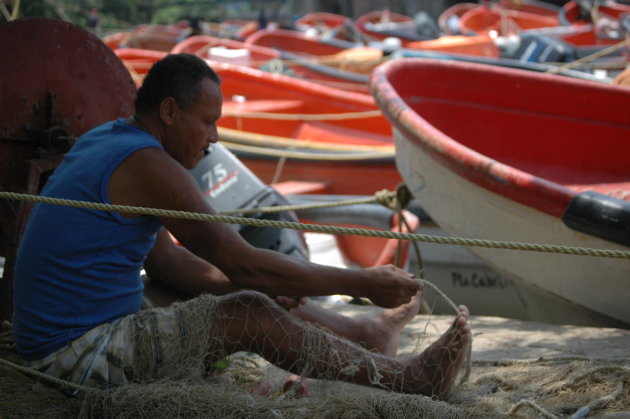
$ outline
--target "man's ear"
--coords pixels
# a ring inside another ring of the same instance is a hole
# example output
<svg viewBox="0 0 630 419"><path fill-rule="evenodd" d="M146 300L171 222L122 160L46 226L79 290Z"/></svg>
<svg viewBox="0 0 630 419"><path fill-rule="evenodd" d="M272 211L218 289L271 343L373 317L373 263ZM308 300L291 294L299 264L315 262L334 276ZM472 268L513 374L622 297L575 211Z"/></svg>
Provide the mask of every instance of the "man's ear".
<svg viewBox="0 0 630 419"><path fill-rule="evenodd" d="M159 112L161 120L168 126L172 125L174 120L174 115L176 111L177 107L177 103L173 97L167 97L160 103Z"/></svg>

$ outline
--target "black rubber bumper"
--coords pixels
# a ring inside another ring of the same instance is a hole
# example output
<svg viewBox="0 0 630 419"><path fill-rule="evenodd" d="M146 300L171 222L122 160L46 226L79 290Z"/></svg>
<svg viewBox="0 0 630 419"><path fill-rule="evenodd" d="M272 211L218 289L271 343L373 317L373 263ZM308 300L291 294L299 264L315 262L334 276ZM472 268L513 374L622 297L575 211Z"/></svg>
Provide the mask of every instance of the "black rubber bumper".
<svg viewBox="0 0 630 419"><path fill-rule="evenodd" d="M630 202L591 191L586 191L575 196L566 209L562 217L565 224L572 229L613 242L627 246L630 246Z"/></svg>

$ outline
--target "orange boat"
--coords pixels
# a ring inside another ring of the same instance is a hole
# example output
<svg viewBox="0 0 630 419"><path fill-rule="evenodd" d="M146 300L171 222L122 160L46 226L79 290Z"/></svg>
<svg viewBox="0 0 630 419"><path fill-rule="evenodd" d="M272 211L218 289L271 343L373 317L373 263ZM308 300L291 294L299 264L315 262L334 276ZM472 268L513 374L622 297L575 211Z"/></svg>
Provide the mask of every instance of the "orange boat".
<svg viewBox="0 0 630 419"><path fill-rule="evenodd" d="M213 61L233 63L276 73L282 73L323 84L341 88L345 90L368 93L367 84L367 77L344 70L333 68L318 62L318 59L310 60L285 51L280 45L297 43L298 45L318 42L306 37L302 37L303 33L286 30L261 30L263 34L271 33L275 41L265 38L265 42L268 42L275 47L270 47L228 39L212 37L204 35L190 37L177 44L171 52L176 53L184 52L196 54L205 59ZM344 58L336 58L337 62ZM343 51L341 47L337 49ZM379 50L378 55L382 55Z"/></svg>
<svg viewBox="0 0 630 419"><path fill-rule="evenodd" d="M250 68L222 63L210 63L221 77L224 97L223 116L219 121L221 141L233 152L266 184L287 180L313 182L319 192L337 194L371 194L382 189L394 189L401 179L394 165L394 148L391 135L391 127L378 110L371 96L332 88L278 74L273 74Z"/></svg>
<svg viewBox="0 0 630 419"><path fill-rule="evenodd" d="M484 8L488 8L478 3L462 2L454 5L443 11L438 18L438 25L443 32L447 34L462 34L460 23L462 17L468 12L475 9ZM530 1L518 0L501 0L497 5L503 9L550 17L554 18L558 16L560 8L554 5L545 2L529 0Z"/></svg>
<svg viewBox="0 0 630 419"><path fill-rule="evenodd" d="M483 6L471 9L463 14L460 19L460 29L463 35L481 34L493 32L499 35L504 35L517 34L524 30L556 27L560 24L557 15L553 15L543 14L532 11L527 11L505 7L500 4L490 8Z"/></svg>
<svg viewBox="0 0 630 419"><path fill-rule="evenodd" d="M185 53L194 54L202 58L213 61L226 62L258 68L269 61L280 57L280 52L271 48L255 45L248 45L240 41L224 38L214 37L206 35L197 35L185 39L177 44L171 51L171 53Z"/></svg>
<svg viewBox="0 0 630 419"><path fill-rule="evenodd" d="M420 37L416 32L413 18L408 16L392 12L386 9L369 12L359 17L356 21L356 25L360 31L366 35L368 39L375 41L382 41L390 37L394 37L399 38L405 47L408 42L421 40L426 38Z"/></svg>
<svg viewBox="0 0 630 419"><path fill-rule="evenodd" d="M563 6L559 14L559 20L561 25L570 26L575 27L575 31L561 37L562 40L571 44L578 46L609 45L618 43L623 39L625 31L621 28L621 20L623 16L630 14L630 5L626 5L609 1L600 4L592 10L585 10L575 1L571 1Z"/></svg>
<svg viewBox="0 0 630 419"><path fill-rule="evenodd" d="M325 40L311 36L303 32L281 29L266 29L258 31L246 39L245 44L261 46L281 51L281 57L296 73L299 77L345 90L367 93L367 75L383 58L383 53L381 49L357 47L354 43L336 39Z"/></svg>
<svg viewBox="0 0 630 419"><path fill-rule="evenodd" d="M437 22L441 31L447 35L461 35L460 22L461 17L467 12L480 6L478 3L473 3L463 2L461 3L457 3L443 11L438 17Z"/></svg>
<svg viewBox="0 0 630 419"><path fill-rule="evenodd" d="M165 57L169 53L161 51L133 48L119 48L113 50L117 57L118 56L131 74L135 84L138 88L140 86L144 77L147 73L154 63Z"/></svg>
<svg viewBox="0 0 630 419"><path fill-rule="evenodd" d="M591 10L585 10L575 1L568 1L561 9L559 13L559 19L561 24L566 25L579 25L592 24L594 19L607 17L617 20L623 15L630 13L630 5L626 5L612 1L606 1L599 3Z"/></svg>
<svg viewBox="0 0 630 419"><path fill-rule="evenodd" d="M497 46L495 40L486 34L477 36L447 35L431 40L408 42L404 48L415 50L427 50L447 53L462 54L475 56L499 58L500 54L500 50Z"/></svg>
<svg viewBox="0 0 630 419"><path fill-rule="evenodd" d="M347 41L359 43L370 42L366 38L365 34L361 32L354 21L348 17L337 14L326 12L312 12L304 15L295 22L294 27L299 31L309 33L315 33L324 38L328 39L332 38Z"/></svg>
<svg viewBox="0 0 630 419"><path fill-rule="evenodd" d="M325 33L330 31L337 30L351 19L344 16L337 14L326 12L314 12L312 13L308 13L296 20L295 25L296 29L302 31L306 31L309 29L314 29L321 33Z"/></svg>
<svg viewBox="0 0 630 419"><path fill-rule="evenodd" d="M316 36L310 36L303 32L296 31L285 29L264 29L255 32L245 40L245 44L250 45L255 45L278 49L305 57L322 56L331 56L356 45L339 40L322 40Z"/></svg>

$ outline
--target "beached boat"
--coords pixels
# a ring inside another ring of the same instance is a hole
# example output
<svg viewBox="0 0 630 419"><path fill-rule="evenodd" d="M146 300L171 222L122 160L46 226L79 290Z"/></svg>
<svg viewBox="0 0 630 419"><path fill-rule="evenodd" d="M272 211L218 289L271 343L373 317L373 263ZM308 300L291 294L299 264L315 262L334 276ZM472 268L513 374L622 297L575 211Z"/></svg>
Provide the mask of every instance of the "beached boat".
<svg viewBox="0 0 630 419"><path fill-rule="evenodd" d="M365 43L369 41L364 33L360 31L355 22L350 18L337 14L326 12L312 12L304 15L295 21L294 26L296 30L304 32L308 34L315 34L324 39L331 39L331 38L358 43Z"/></svg>
<svg viewBox="0 0 630 419"><path fill-rule="evenodd" d="M396 212L377 203L319 208L303 208L298 211L269 212L255 211L255 209L275 206L312 204L358 198L335 195L299 195L285 196L287 185L278 183L272 187L263 183L251 170L222 144L218 143L214 145L211 153L204 157L190 173L198 184L207 201L217 212L232 211L240 209L250 210L247 216L261 219L281 221L299 221L338 226L381 229L395 232L400 231L407 232L416 230L419 225L418 217L409 211L403 211L402 215L407 223L399 224ZM352 235L336 235L337 246L345 263L355 266L367 267L398 263L402 266L407 262L409 242L405 241L398 244L398 240L367 237ZM300 258L309 258L309 251L301 231L290 229L267 228L241 225L232 225L252 245L279 251Z"/></svg>
<svg viewBox="0 0 630 419"><path fill-rule="evenodd" d="M248 45L243 42L235 40L205 35L196 35L185 39L177 43L170 52L174 54L181 53L193 54L208 60L232 63L255 68L259 68L267 63L271 60L276 60L280 58L280 52L277 50L256 45Z"/></svg>
<svg viewBox="0 0 630 419"><path fill-rule="evenodd" d="M154 63L165 57L168 53L167 52L147 49L131 48L118 48L113 51L121 60L130 73L137 87L141 85L142 81Z"/></svg>
<svg viewBox="0 0 630 419"><path fill-rule="evenodd" d="M500 50L496 43L496 40L486 34L473 36L455 35L445 35L435 39L429 40L407 42L404 48L408 49L426 51L431 51L487 57L500 57Z"/></svg>
<svg viewBox="0 0 630 419"><path fill-rule="evenodd" d="M249 45L257 45L288 52L305 57L322 56L329 56L334 55L347 49L357 45L347 41L332 39L322 39L317 36L303 32L286 29L262 29L249 36L244 42Z"/></svg>
<svg viewBox="0 0 630 419"><path fill-rule="evenodd" d="M438 17L437 22L438 26L443 33L449 35L461 35L460 23L461 17L468 11L479 7L479 3L463 2L459 2L445 9Z"/></svg>
<svg viewBox="0 0 630 419"><path fill-rule="evenodd" d="M490 8L481 6L467 11L460 18L459 23L461 32L466 35L479 34L493 32L497 34L506 36L512 34L516 34L524 30L537 29L551 27L555 27L559 25L558 16L528 11L498 5Z"/></svg>
<svg viewBox="0 0 630 419"><path fill-rule="evenodd" d="M111 34L104 38L104 42L113 49L118 48L130 48L145 49L169 52L180 38L185 37L188 23L183 21L170 25L139 25L132 30Z"/></svg>
<svg viewBox="0 0 630 419"><path fill-rule="evenodd" d="M219 122L221 140L233 152L265 183L289 180L316 182L321 185L320 192L344 194L372 194L381 189L394 189L401 180L393 163L394 151L390 125L379 111L370 95L343 91L282 75L230 64L209 62L221 77L224 98L223 115Z"/></svg>
<svg viewBox="0 0 630 419"><path fill-rule="evenodd" d="M302 16L295 21L295 27L297 30L305 32L309 30L315 30L319 34L324 34L339 30L346 22L351 21L351 19L347 17L338 14L326 12L311 12L313 13L308 13Z"/></svg>
<svg viewBox="0 0 630 419"><path fill-rule="evenodd" d="M412 17L397 13L392 12L386 9L384 10L377 10L366 13L358 17L356 21L356 25L360 31L364 33L369 40L376 41L382 41L390 37L395 37L400 39L404 46L407 42L428 39L428 38L417 34L415 28L414 20Z"/></svg>
<svg viewBox="0 0 630 419"><path fill-rule="evenodd" d="M269 72L281 73L347 90L368 93L366 75L343 70L321 63L318 58L312 59L299 56L294 52L319 42L299 32L284 30L261 30L255 39L262 37L261 45L254 42L245 42L202 35L190 37L178 43L171 52L176 53L182 52L195 54L207 60L237 64L255 68L259 68ZM343 51L342 46L337 46L335 51Z"/></svg>
<svg viewBox="0 0 630 419"><path fill-rule="evenodd" d="M303 208L295 211L298 218L304 222L353 228L365 228L397 232L415 232L420 226L419 217L410 211L403 210L402 215L406 221L401 223L398 215L395 211L377 203L363 203L359 204L318 208ZM351 266L369 267L387 264L397 264L402 267L409 261L410 241L400 241L396 239L390 239L341 234L335 236L336 246L344 262ZM344 195L297 194L284 196L290 204L304 206L322 204L330 204L361 199L373 198L372 196Z"/></svg>
<svg viewBox="0 0 630 419"><path fill-rule="evenodd" d="M460 20L464 14L474 9L484 8L488 9L488 7L478 3L466 2L459 2L447 8L439 15L437 20L439 28L446 34L461 34ZM539 15L553 17L557 17L560 10L560 8L548 2L533 0L501 0L494 6L506 10L514 10L518 12L522 12Z"/></svg>
<svg viewBox="0 0 630 419"><path fill-rule="evenodd" d="M605 18L617 20L623 15L630 13L630 5L620 3L613 1L599 1L595 3L591 9L587 10L583 8L579 1L569 1L563 6L559 12L559 20L562 25L586 25L594 23L600 18Z"/></svg>
<svg viewBox="0 0 630 419"><path fill-rule="evenodd" d="M550 73L587 80L606 83L612 82L612 78L605 76L596 75L588 71L581 71L567 68L567 70L556 65L509 58L498 58L448 53L432 51L402 48L391 55L391 59L404 58L428 58L478 63L526 70L543 73Z"/></svg>
<svg viewBox="0 0 630 419"><path fill-rule="evenodd" d="M630 114L626 111L630 98L630 91L622 87L552 75L479 64L423 59L401 59L384 63L372 73L370 85L377 103L394 127L397 167L408 187L434 221L451 235L466 237L590 248L630 250L630 168L627 157L630 152ZM614 323L630 324L630 261L625 259L565 255L554 253L516 251L469 247L472 252L506 277L530 285L574 306L575 311Z"/></svg>
<svg viewBox="0 0 630 419"><path fill-rule="evenodd" d="M535 28L558 25L558 15L560 8L545 2L533 0L501 0L492 7L477 3L465 2L457 3L443 11L438 18L438 25L445 34L479 34L493 30L497 31L501 30L516 29ZM515 28L514 24L519 24L519 28Z"/></svg>
<svg viewBox="0 0 630 419"><path fill-rule="evenodd" d="M581 46L611 45L622 41L626 35L621 20L630 13L630 5L626 5L610 1L599 3L591 10L584 10L577 1L569 1L562 8L559 13L559 21L561 25L574 28L574 31L570 32L565 35L561 36L561 39L574 45Z"/></svg>
<svg viewBox="0 0 630 419"><path fill-rule="evenodd" d="M357 47L355 43L337 39L322 39L304 32L281 29L266 29L257 31L245 40L245 45L254 45L279 50L284 63L295 71L296 75L305 79L350 91L355 91L368 93L367 84L367 75L384 58L382 49Z"/></svg>

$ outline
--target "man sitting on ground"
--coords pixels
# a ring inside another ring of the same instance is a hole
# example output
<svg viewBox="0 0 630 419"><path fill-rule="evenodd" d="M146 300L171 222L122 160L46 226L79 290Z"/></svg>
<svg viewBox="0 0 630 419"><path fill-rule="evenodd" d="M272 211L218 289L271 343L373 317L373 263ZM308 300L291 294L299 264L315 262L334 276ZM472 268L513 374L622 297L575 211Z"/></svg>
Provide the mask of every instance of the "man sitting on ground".
<svg viewBox="0 0 630 419"><path fill-rule="evenodd" d="M319 378L336 379L398 391L445 397L452 386L471 338L467 309L462 306L452 326L423 353L408 359L393 358L401 328L418 312L420 285L410 274L391 265L367 269L343 269L324 266L250 245L226 224L47 205L35 205L22 241L14 273L14 335L19 353L33 367L75 383L103 388L142 380L176 376L184 371L182 363L201 368L237 351L253 351L284 370ZM217 122L221 116L222 100L219 77L204 61L190 54L170 55L154 65L137 94L135 116L106 123L83 134L45 185L42 195L78 200L205 213L213 213L187 169L197 166L208 146L218 140ZM288 298L271 299L268 295L310 296L340 294L369 298L375 304L390 309L370 321L371 332L358 335L336 320L337 316L308 304L299 307ZM151 278L185 294L201 296L163 308L142 309L143 285L140 273L144 265ZM373 352L349 340L312 325L312 320L381 352ZM184 247L175 246L166 231L170 231ZM293 312L310 321L302 322Z"/></svg>

